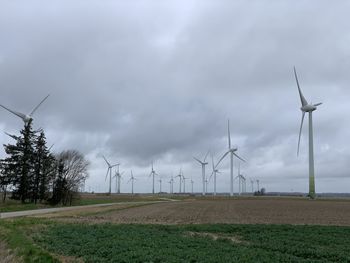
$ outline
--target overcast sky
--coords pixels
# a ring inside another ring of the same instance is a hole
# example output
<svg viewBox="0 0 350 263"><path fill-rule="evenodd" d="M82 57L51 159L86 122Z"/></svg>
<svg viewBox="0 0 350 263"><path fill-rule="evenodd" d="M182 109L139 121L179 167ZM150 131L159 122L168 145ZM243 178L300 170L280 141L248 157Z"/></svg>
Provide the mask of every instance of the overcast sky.
<svg viewBox="0 0 350 263"><path fill-rule="evenodd" d="M301 117L300 102L293 74L293 65L297 68L300 83L306 99L314 103L324 102L314 114L314 128L316 192L349 192L350 182L349 162L350 114L350 3L346 1L322 1L318 0L292 1L271 0L267 1L206 0L92 1L12 1L0 0L0 103L21 112L28 113L47 93L51 96L34 115L34 128L44 127L49 142L55 152L70 149L78 149L91 161L90 178L86 183L87 190L107 191L108 185L105 180L106 166L100 154L104 154L112 163L120 162L125 175L121 188L122 192L129 192L131 187L127 182L132 168L137 179L135 186L137 192L151 192L150 165L154 160L156 171L163 176L163 190L168 191L170 175L177 175L181 166L186 177L193 178L195 191L201 190L201 167L192 157L203 158L209 149L217 161L227 149L227 119L231 121L232 143L238 147L238 154L248 161L240 167L247 178L258 179L268 191L308 191L308 127L306 122L303 131L300 156L296 156L298 133ZM1 144L11 142L4 132L18 133L23 126L22 121L0 108ZM219 166L218 191L229 192L229 158ZM178 192L178 178L173 188ZM0 157L6 156L2 147ZM206 173L212 173L209 166Z"/></svg>

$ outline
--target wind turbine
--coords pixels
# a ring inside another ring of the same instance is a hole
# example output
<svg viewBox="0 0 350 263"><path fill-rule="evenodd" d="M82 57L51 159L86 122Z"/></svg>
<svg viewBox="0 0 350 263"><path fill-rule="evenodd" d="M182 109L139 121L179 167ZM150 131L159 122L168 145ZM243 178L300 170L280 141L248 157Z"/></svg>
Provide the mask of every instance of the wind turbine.
<svg viewBox="0 0 350 263"><path fill-rule="evenodd" d="M131 180L132 191L131 189L132 196L134 193L134 181L137 180L133 175L132 169L131 171L131 176L128 182L127 182L128 184Z"/></svg>
<svg viewBox="0 0 350 263"><path fill-rule="evenodd" d="M114 177L116 178L116 191L119 195L120 193L121 177L124 173L125 172L122 172L120 174L119 170L120 164L119 164L116 172L115 173Z"/></svg>
<svg viewBox="0 0 350 263"><path fill-rule="evenodd" d="M254 193L254 180L252 179L250 179L250 181L252 189L252 193Z"/></svg>
<svg viewBox="0 0 350 263"><path fill-rule="evenodd" d="M179 193L181 193L182 189L182 169L180 169L179 174L175 177L179 177Z"/></svg>
<svg viewBox="0 0 350 263"><path fill-rule="evenodd" d="M318 106L322 104L323 103L312 104L312 102L310 105L303 95L301 90L300 87L295 67L294 68L294 73L298 89L302 107L300 108L302 112L302 116L300 129L299 133L298 146L297 155L299 155L299 151L301 135L304 119L306 111L309 115L309 197L312 199L316 198L315 197L315 183L314 162L313 140L313 129L312 112L316 110Z"/></svg>
<svg viewBox="0 0 350 263"><path fill-rule="evenodd" d="M228 150L221 158L218 162L217 167L219 163L230 153L230 196L233 196L233 183L234 179L233 174L233 158L234 156L244 162L246 161L244 159L240 157L235 153L238 149L237 147L231 147L231 143L230 128L230 123L228 119Z"/></svg>
<svg viewBox="0 0 350 263"><path fill-rule="evenodd" d="M202 194L204 196L206 192L206 185L205 187L206 182L204 181L206 181L205 172L205 166L209 163L205 161L207 160L206 159L209 153L209 150L205 156L204 160L202 161L195 157L193 157L196 161L200 163L202 167L202 181L203 185Z"/></svg>
<svg viewBox="0 0 350 263"><path fill-rule="evenodd" d="M105 180L107 179L108 174L109 172L109 194L111 194L111 189L112 173L112 168L116 166L119 166L119 164L117 164L111 165L107 160L103 154L102 156L106 163L108 167Z"/></svg>
<svg viewBox="0 0 350 263"><path fill-rule="evenodd" d="M260 193L260 186L259 185L260 181L258 179L256 180L258 189L258 193Z"/></svg>
<svg viewBox="0 0 350 263"><path fill-rule="evenodd" d="M186 193L186 180L190 179L183 176L185 175L182 173L183 181L184 185L184 189L183 187L184 191L182 192Z"/></svg>
<svg viewBox="0 0 350 263"><path fill-rule="evenodd" d="M171 180L169 181L170 187L170 193L173 194L173 185L174 181L173 176L171 176Z"/></svg>
<svg viewBox="0 0 350 263"><path fill-rule="evenodd" d="M160 184L160 188L159 193L163 192L162 191L162 181L161 177L158 181Z"/></svg>
<svg viewBox="0 0 350 263"><path fill-rule="evenodd" d="M193 195L193 188L194 182L191 177L191 192Z"/></svg>
<svg viewBox="0 0 350 263"><path fill-rule="evenodd" d="M209 182L211 178L214 174L214 196L216 196L216 177L217 173L220 173L218 169L217 168L217 164L215 167L214 162L214 160L213 155L211 155L212 159L212 173L209 179Z"/></svg>
<svg viewBox="0 0 350 263"><path fill-rule="evenodd" d="M155 172L153 165L153 161L152 163L152 167L151 172L149 176L150 177L151 175L153 180L152 189L152 194L156 193L155 192L155 175L159 175Z"/></svg>
<svg viewBox="0 0 350 263"><path fill-rule="evenodd" d="M5 106L0 104L1 107L13 114L22 119L25 124L28 124L33 119L32 117L35 112L41 105L49 96L48 94L32 111L28 114L23 114L23 113L12 110Z"/></svg>

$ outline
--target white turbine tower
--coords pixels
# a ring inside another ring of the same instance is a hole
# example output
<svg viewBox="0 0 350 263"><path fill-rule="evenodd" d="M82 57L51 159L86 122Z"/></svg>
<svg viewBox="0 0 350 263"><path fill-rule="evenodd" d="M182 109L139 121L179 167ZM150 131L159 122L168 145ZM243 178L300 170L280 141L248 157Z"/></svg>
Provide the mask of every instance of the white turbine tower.
<svg viewBox="0 0 350 263"><path fill-rule="evenodd" d="M186 193L186 180L190 179L183 176L185 175L182 173L184 187L183 188L184 191L182 192Z"/></svg>
<svg viewBox="0 0 350 263"><path fill-rule="evenodd" d="M182 168L181 168L178 175L175 177L179 177L179 193L181 193L182 189Z"/></svg>
<svg viewBox="0 0 350 263"><path fill-rule="evenodd" d="M153 165L153 161L152 164L151 173L149 175L150 178L152 175L152 182L153 180L152 185L152 194L156 193L155 192L155 175L159 175L155 172Z"/></svg>
<svg viewBox="0 0 350 263"><path fill-rule="evenodd" d="M131 192L133 196L134 193L134 181L137 180L133 175L132 169L131 171L131 176L128 182L127 182L128 184L131 180Z"/></svg>
<svg viewBox="0 0 350 263"><path fill-rule="evenodd" d="M109 175L109 194L111 194L111 190L112 176L112 168L119 165L120 164L117 164L111 165L107 160L105 157L105 156L102 155L102 156L106 163L108 167L105 180L107 179L108 173Z"/></svg>
<svg viewBox="0 0 350 263"><path fill-rule="evenodd" d="M23 113L12 110L7 107L4 106L0 104L0 106L6 110L22 119L25 124L28 124L31 120L32 122L33 117L32 117L35 112L41 105L49 96L48 94L32 111L28 114L23 114Z"/></svg>
<svg viewBox="0 0 350 263"><path fill-rule="evenodd" d="M244 159L240 157L235 153L238 149L237 147L231 147L231 143L230 128L230 124L228 119L228 151L222 156L217 165L230 153L230 196L233 196L233 183L234 179L233 174L233 160L234 156L244 162L246 161Z"/></svg>
<svg viewBox="0 0 350 263"><path fill-rule="evenodd" d="M194 194L193 189L194 182L191 177L191 192L193 195L193 192Z"/></svg>
<svg viewBox="0 0 350 263"><path fill-rule="evenodd" d="M313 104L308 102L303 95L300 87L295 67L294 68L294 73L298 89L302 107L300 108L302 112L302 116L300 129L299 133L298 146L297 155L299 155L299 151L301 135L304 119L306 111L309 115L309 197L312 199L316 198L315 197L315 183L314 162L313 140L313 129L312 112L316 110L318 106L322 104L322 103Z"/></svg>
<svg viewBox="0 0 350 263"><path fill-rule="evenodd" d="M210 177L209 178L209 182L212 176L214 176L214 196L216 196L216 177L218 173L220 173L218 169L217 170L217 165L214 165L214 159L212 154L211 158L212 156L212 173Z"/></svg>
<svg viewBox="0 0 350 263"><path fill-rule="evenodd" d="M205 161L207 160L206 159L209 153L209 151L208 151L203 160L204 161L202 161L195 157L193 157L196 161L200 163L202 168L202 181L203 185L202 194L204 196L206 192L206 185L204 184L206 184L205 180L206 182L205 170L205 166L209 163Z"/></svg>
<svg viewBox="0 0 350 263"><path fill-rule="evenodd" d="M159 194L160 193L162 192L162 179L161 178L157 181L159 182L159 188L160 186L159 190Z"/></svg>
<svg viewBox="0 0 350 263"><path fill-rule="evenodd" d="M252 190L253 195L254 193L254 180L252 179L250 179L251 186Z"/></svg>
<svg viewBox="0 0 350 263"><path fill-rule="evenodd" d="M121 172L120 174L119 170L120 164L119 164L116 172L115 173L114 177L116 178L116 191L119 195L120 193L121 179L121 175L122 176L124 172Z"/></svg>
<svg viewBox="0 0 350 263"><path fill-rule="evenodd" d="M170 187L170 193L173 194L173 185L174 181L173 176L171 176L171 180L169 181Z"/></svg>

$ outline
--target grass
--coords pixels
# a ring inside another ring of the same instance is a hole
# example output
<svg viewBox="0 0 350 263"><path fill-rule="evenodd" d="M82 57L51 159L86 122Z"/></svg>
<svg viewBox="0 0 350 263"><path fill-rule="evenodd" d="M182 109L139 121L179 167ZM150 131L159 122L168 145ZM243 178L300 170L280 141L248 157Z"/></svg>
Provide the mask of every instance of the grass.
<svg viewBox="0 0 350 263"><path fill-rule="evenodd" d="M60 223L54 220L22 218L20 219L0 221L0 238L6 241L11 248L26 262L59 262L60 258L70 258L81 259L85 262L350 262L350 227L318 226L266 225L227 225L223 224L213 225L135 225L91 224L87 225L68 223Z"/></svg>

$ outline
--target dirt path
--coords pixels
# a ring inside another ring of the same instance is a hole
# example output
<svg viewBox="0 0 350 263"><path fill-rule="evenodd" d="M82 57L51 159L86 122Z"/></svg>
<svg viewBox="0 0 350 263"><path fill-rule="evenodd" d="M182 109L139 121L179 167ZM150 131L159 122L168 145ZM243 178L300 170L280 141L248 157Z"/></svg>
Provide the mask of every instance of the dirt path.
<svg viewBox="0 0 350 263"><path fill-rule="evenodd" d="M350 201L318 201L283 199L257 199L255 200L215 200L211 201L205 200L176 202L158 203L151 205L131 208L120 210L109 210L108 212L79 218L65 218L65 220L70 220L89 223L103 223L110 222L114 223L169 224L204 224L217 223L240 224L283 224L338 225L350 226Z"/></svg>
<svg viewBox="0 0 350 263"><path fill-rule="evenodd" d="M69 207L51 208L44 209L28 210L24 211L10 212L0 213L0 219L27 216L37 215L42 214L50 214L60 212L78 210L85 210L91 208L103 207L107 207L119 205L131 205L161 203L166 202L170 202L169 200L166 200L162 201L150 201L128 202L121 202L102 204L89 205L81 206L73 206Z"/></svg>

